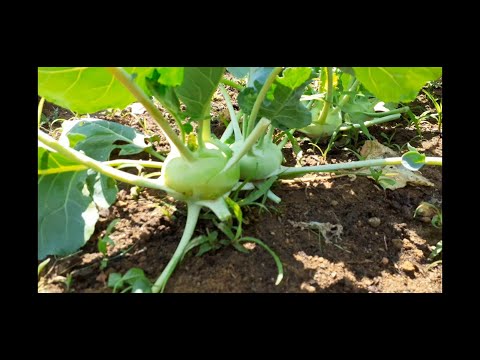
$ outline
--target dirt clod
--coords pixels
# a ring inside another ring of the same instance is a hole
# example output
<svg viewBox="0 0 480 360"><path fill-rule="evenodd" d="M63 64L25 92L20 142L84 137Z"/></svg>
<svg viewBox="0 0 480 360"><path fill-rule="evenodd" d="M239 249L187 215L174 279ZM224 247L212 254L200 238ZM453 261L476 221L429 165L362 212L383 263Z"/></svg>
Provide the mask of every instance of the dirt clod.
<svg viewBox="0 0 480 360"><path fill-rule="evenodd" d="M415 265L411 263L411 262L407 260L408 261L403 262L400 267L401 269L402 270L406 272L411 273L415 271Z"/></svg>

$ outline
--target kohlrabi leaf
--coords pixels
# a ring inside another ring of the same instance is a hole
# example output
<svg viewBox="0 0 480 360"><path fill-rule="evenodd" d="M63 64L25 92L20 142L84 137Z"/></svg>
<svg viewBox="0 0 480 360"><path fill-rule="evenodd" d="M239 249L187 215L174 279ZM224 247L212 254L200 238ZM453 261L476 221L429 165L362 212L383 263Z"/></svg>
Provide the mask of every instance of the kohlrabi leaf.
<svg viewBox="0 0 480 360"><path fill-rule="evenodd" d="M38 94L47 100L60 106L82 114L87 113L92 113L109 108L123 108L135 101L135 97L118 81L114 77L106 68L100 67L38 67ZM145 77L151 73L154 68L146 67L126 67L125 69L129 74L134 74L135 81L145 90ZM176 82L169 79L169 82Z"/></svg>
<svg viewBox="0 0 480 360"><path fill-rule="evenodd" d="M424 166L425 162L425 155L421 154L416 151L408 151L407 153L403 154L402 158L402 165L407 169L413 171L417 171Z"/></svg>
<svg viewBox="0 0 480 360"><path fill-rule="evenodd" d="M249 75L248 78L247 87L254 87L256 82L257 82L263 85L270 74L273 71L274 67L250 67Z"/></svg>
<svg viewBox="0 0 480 360"><path fill-rule="evenodd" d="M227 69L231 74L237 78L242 78L246 77L249 73L250 69L250 67L227 67Z"/></svg>
<svg viewBox="0 0 480 360"><path fill-rule="evenodd" d="M116 149L120 149L120 155L130 155L139 153L149 147L145 142L145 136L132 128L116 123L104 120L96 119L82 119L64 123L63 130L59 141L65 145L69 144L75 149L83 152L88 156L100 161L105 161L109 160L111 152ZM99 174L93 171L89 171L87 181L90 191L97 206L101 208L108 208L115 200L118 189L114 180L104 175ZM76 141L74 145L72 144L72 139L81 139Z"/></svg>
<svg viewBox="0 0 480 360"><path fill-rule="evenodd" d="M111 178L96 172L92 170L88 170L88 175L86 181L87 186L90 193L96 205L100 208L107 208L115 202L118 189L117 185L115 180Z"/></svg>
<svg viewBox="0 0 480 360"><path fill-rule="evenodd" d="M66 158L62 155L49 149L42 143L38 141L38 175L45 175L63 172L77 171L82 170L86 170L85 166Z"/></svg>
<svg viewBox="0 0 480 360"><path fill-rule="evenodd" d="M368 116L363 113L375 113L374 107L374 103L370 102L368 98L364 96L358 96L352 95L349 101L341 107L341 110L349 115L353 123L361 123L372 118Z"/></svg>
<svg viewBox="0 0 480 360"><path fill-rule="evenodd" d="M157 80L161 85L170 86L177 86L183 83L184 75L184 67L157 67L155 69L158 76Z"/></svg>
<svg viewBox="0 0 480 360"><path fill-rule="evenodd" d="M442 74L442 67L354 67L354 69L357 79L371 92L380 100L386 102L410 102L414 100L423 86L429 81L437 80Z"/></svg>
<svg viewBox="0 0 480 360"><path fill-rule="evenodd" d="M343 72L352 76L355 76L355 73L352 67L339 67L339 69Z"/></svg>
<svg viewBox="0 0 480 360"><path fill-rule="evenodd" d="M210 109L212 97L225 71L225 67L186 67L184 70L184 78L182 84L175 88L176 93L179 98L186 106L186 114L191 117L192 120L197 121L202 120L210 116Z"/></svg>
<svg viewBox="0 0 480 360"><path fill-rule="evenodd" d="M83 119L65 122L63 124L63 130L59 140L64 146L72 146L77 150L82 151L88 156L100 161L104 161L109 160L110 153L115 149L121 149L120 155L128 155L140 153L150 146L145 143L145 136L132 128L110 121L91 118ZM72 139L75 139L75 145L72 144Z"/></svg>
<svg viewBox="0 0 480 360"><path fill-rule="evenodd" d="M300 98L303 93L306 86L312 79L312 69L303 67L285 69L282 77L277 77L261 106L257 118L265 117L272 121L273 125L283 130L294 128L301 128L310 124L312 120L311 112L300 102ZM238 99L239 106L245 113L250 114L257 96L261 89L263 84L257 81L254 88L248 87L239 94Z"/></svg>
<svg viewBox="0 0 480 360"><path fill-rule="evenodd" d="M166 84L162 84L161 77L162 79L162 75L156 68L150 77L147 77L146 80L147 88L157 100L161 103L163 107L167 109L176 119L183 120L185 117L181 109L179 100L176 93L173 85ZM182 73L182 82L183 80L183 71Z"/></svg>
<svg viewBox="0 0 480 360"><path fill-rule="evenodd" d="M40 259L48 255L66 255L75 251L84 245L94 231L95 224L98 219L98 208L108 208L116 199L117 190L116 181L92 170L88 170L81 164L77 164L39 144L38 153L39 182L38 187L39 192L38 201L38 242L39 246L38 255ZM63 145L72 147L99 161L105 161L109 160L111 152L116 149L121 149L120 154L136 154L146 149L145 136L137 132L133 129L120 124L98 119L81 119L64 123L63 130L59 140Z"/></svg>
<svg viewBox="0 0 480 360"><path fill-rule="evenodd" d="M42 259L48 255L56 255L63 256L73 253L85 244L93 233L99 214L86 185L87 170L58 173L39 176L38 183L38 259Z"/></svg>

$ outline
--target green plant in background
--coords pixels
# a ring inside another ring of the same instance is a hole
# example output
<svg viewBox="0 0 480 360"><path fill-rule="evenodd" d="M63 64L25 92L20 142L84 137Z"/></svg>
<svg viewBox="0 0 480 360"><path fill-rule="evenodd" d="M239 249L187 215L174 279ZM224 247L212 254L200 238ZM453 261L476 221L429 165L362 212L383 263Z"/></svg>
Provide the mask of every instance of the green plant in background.
<svg viewBox="0 0 480 360"><path fill-rule="evenodd" d="M438 102L438 100L433 97L433 95L426 90L424 89L423 91L432 102L433 103L436 110L436 113L429 115L433 118L437 120L438 128L439 131L441 131L442 121L442 102Z"/></svg>
<svg viewBox="0 0 480 360"><path fill-rule="evenodd" d="M88 118L63 122L61 137L57 141L39 128L38 135L39 238L39 259L51 254L64 255L75 251L91 237L98 219L98 208L108 208L116 199L118 180L135 186L162 190L177 200L186 202L188 211L184 233L173 256L153 286L139 269L132 269L123 276L118 274L108 279L115 291L161 292L190 244L202 207L212 212L219 221L212 219L233 245L248 241L257 243L271 253L280 269L277 284L281 279L281 264L271 249L258 239L241 236L241 207L263 196L277 203L282 200L269 189L277 179L296 177L308 173L400 164L416 171L424 165L441 165L441 158L424 156L415 151L409 151L401 157L302 167L285 167L281 150L291 138L294 129L307 127L312 121L312 114L300 99L315 75L311 68L228 68L235 76L249 79L237 99L241 110L236 112L222 84L225 68L202 67L168 68L78 68L39 68L39 95L50 101L79 113L91 113L111 108L123 108L135 101L140 102L151 115L170 144L171 150L163 162L122 159L110 160L112 150L119 150L119 156L129 156L143 151L156 156L149 138L133 129L110 121ZM408 72L386 70L400 86L384 79L385 69L379 72L374 68L352 68L352 72L364 85L373 89L374 95L387 101L405 101L415 96L427 77L436 77L441 71L424 68ZM218 87L226 100L231 120L220 140L210 132L210 114L211 98ZM152 101L152 95L171 114L180 130L178 136ZM119 170L125 166L143 169L161 168L160 177L150 174L139 176ZM238 221L237 227L227 226L233 215ZM321 109L330 114L330 98ZM237 200L233 201L230 195L233 191ZM281 131L281 138L274 134ZM357 125L364 129L365 123Z"/></svg>
<svg viewBox="0 0 480 360"><path fill-rule="evenodd" d="M108 226L103 237L99 238L97 243L97 247L99 252L102 253L103 257L100 264L100 270L104 269L108 266L107 247L109 245L112 247L116 246L115 245L114 241L109 236L113 231L115 227L120 220L121 219L114 219Z"/></svg>
<svg viewBox="0 0 480 360"><path fill-rule="evenodd" d="M41 273L45 268L47 266L51 259L49 258L47 258L38 265L37 274L40 281L40 275Z"/></svg>
<svg viewBox="0 0 480 360"><path fill-rule="evenodd" d="M118 273L112 273L109 275L108 282L107 286L112 288L114 293L120 290L123 293L127 292L138 293L152 293L152 284L145 275L143 270L138 268L132 268L126 272L123 276Z"/></svg>
<svg viewBox="0 0 480 360"><path fill-rule="evenodd" d="M437 228L441 228L443 220L442 217L442 212L440 208L428 202L421 202L414 212L414 217L422 217L430 220L431 225ZM442 240L440 240L434 247L432 251L429 256L429 260L434 260L440 256L442 252ZM430 264L428 268L430 268L442 263L442 260L438 260Z"/></svg>

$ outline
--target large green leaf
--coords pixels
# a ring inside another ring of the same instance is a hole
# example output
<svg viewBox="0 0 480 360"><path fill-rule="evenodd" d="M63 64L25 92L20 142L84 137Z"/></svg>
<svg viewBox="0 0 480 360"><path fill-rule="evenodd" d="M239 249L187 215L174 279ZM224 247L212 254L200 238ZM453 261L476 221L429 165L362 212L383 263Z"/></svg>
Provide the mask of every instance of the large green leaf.
<svg viewBox="0 0 480 360"><path fill-rule="evenodd" d="M66 172L73 171L84 170L84 166L78 163L66 158L59 153L53 152L42 143L38 141L38 171L39 175L46 175L54 173Z"/></svg>
<svg viewBox="0 0 480 360"><path fill-rule="evenodd" d="M98 211L85 183L87 175L87 170L73 171L40 176L38 180L38 259L42 259L48 255L67 255L77 250L85 244L93 233L98 217Z"/></svg>
<svg viewBox="0 0 480 360"><path fill-rule="evenodd" d="M38 255L40 259L48 255L66 255L75 251L85 244L93 233L98 216L97 208L107 208L116 200L117 188L115 180L91 170L87 170L80 164L73 162L39 143L38 154L39 181L38 186L39 193L38 216ZM109 160L112 150L121 149L120 154L136 154L149 147L144 143L145 136L137 132L133 129L120 124L98 119L81 119L73 121L64 122L62 133L59 140L63 145L72 147L97 160L104 161Z"/></svg>
<svg viewBox="0 0 480 360"><path fill-rule="evenodd" d="M410 102L414 100L423 86L429 81L438 79L442 73L442 68L438 67L354 67L355 74L358 80L379 99L385 102Z"/></svg>
<svg viewBox="0 0 480 360"><path fill-rule="evenodd" d="M64 122L62 126L63 130L59 140L64 146L72 146L77 150L82 151L88 156L100 161L104 161L108 160L111 153L114 149L121 149L120 155L128 155L140 153L150 146L145 143L145 136L132 128L110 121L91 118L83 119Z"/></svg>
<svg viewBox="0 0 480 360"><path fill-rule="evenodd" d="M158 75L157 79L160 84L167 86L176 86L180 85L183 81L184 77L184 67L156 67L155 71Z"/></svg>
<svg viewBox="0 0 480 360"><path fill-rule="evenodd" d="M117 193L118 193L118 188L114 179L106 176L102 174L96 172L92 170L88 170L88 175L86 181L88 188L97 207L106 209L115 202Z"/></svg>
<svg viewBox="0 0 480 360"><path fill-rule="evenodd" d="M184 78L183 83L176 88L176 93L179 98L186 106L187 115L191 117L194 121L202 120L209 116L210 105L212 97L225 71L225 67L186 67L184 70Z"/></svg>
<svg viewBox="0 0 480 360"><path fill-rule="evenodd" d="M184 75L184 71L182 67L181 79L177 79L178 81L174 83L170 81L165 81L166 78L170 80L171 76L166 77L157 69L154 70L151 76L146 78L146 82L148 90L152 93L155 98L161 103L163 107L167 109L176 119L183 120L185 117L184 113L181 111L180 102L177 95L175 91L175 86L180 84L183 80Z"/></svg>
<svg viewBox="0 0 480 360"><path fill-rule="evenodd" d="M63 131L59 141L66 146L70 145L74 148L99 161L105 161L109 160L111 152L116 149L120 149L120 155L130 155L139 153L149 147L145 142L145 136L132 128L113 122L97 119L83 119L63 123ZM115 201L117 192L116 182L112 179L92 171L89 171L87 182L90 191L96 204L101 208L107 208Z"/></svg>
<svg viewBox="0 0 480 360"><path fill-rule="evenodd" d="M247 87L254 87L256 82L257 82L263 85L270 74L273 71L274 67L250 67L250 69L248 77Z"/></svg>
<svg viewBox="0 0 480 360"><path fill-rule="evenodd" d="M285 69L282 77L277 77L260 108L257 119L265 117L272 121L273 125L283 130L295 128L301 128L310 124L312 120L311 112L300 102L300 98L303 93L306 86L311 80L313 76L311 68L303 67ZM248 87L241 92L238 97L238 102L242 110L247 114L251 113L255 100L263 85L260 81L256 80L255 87Z"/></svg>
<svg viewBox="0 0 480 360"><path fill-rule="evenodd" d="M227 67L227 69L231 74L237 78L242 78L246 77L249 73L250 69L250 67Z"/></svg>
<svg viewBox="0 0 480 360"><path fill-rule="evenodd" d="M102 67L38 67L38 94L50 102L79 113L92 113L109 108L123 108L135 101L134 96L118 81L114 77L109 71ZM135 74L135 80L141 87L145 89L145 77L151 73L154 68L146 67L126 67L125 70L131 74Z"/></svg>

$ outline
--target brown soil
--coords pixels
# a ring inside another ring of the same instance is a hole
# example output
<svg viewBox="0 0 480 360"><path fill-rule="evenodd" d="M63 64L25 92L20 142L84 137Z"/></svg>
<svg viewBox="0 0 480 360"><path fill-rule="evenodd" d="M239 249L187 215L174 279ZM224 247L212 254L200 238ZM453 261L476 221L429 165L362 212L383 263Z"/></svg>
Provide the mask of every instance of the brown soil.
<svg viewBox="0 0 480 360"><path fill-rule="evenodd" d="M427 260L432 248L442 237L441 229L436 229L424 218L419 219L412 217L416 208L423 200L441 206L442 196L442 175L440 167L424 167L421 172L435 187L410 186L392 191L379 188L372 180L359 176L354 179L347 176L307 175L300 179L280 181L272 190L283 199L279 205L269 204L269 213L256 207L243 208L245 219L244 236L252 236L262 240L279 255L284 267L284 279L278 286L274 284L278 271L272 257L258 245L250 244L248 254L241 253L232 247L225 247L197 258L194 249L177 268L166 286L165 292L376 292L442 292L442 265L428 268L432 260ZM104 212L91 239L79 253L64 259L52 259L39 284L39 292L112 292L105 284L111 272L124 273L132 267L142 268L151 281L155 281L171 257L182 234L186 218L186 206L160 192L148 189L142 190L137 199L130 195L130 186L120 185L121 189L117 201L109 210ZM404 122L400 124L387 124L370 131L382 143L381 132L395 135L392 142L401 146L408 142L431 156L442 156L442 139L434 122L421 124L423 138L414 139L417 133L414 127L406 127ZM340 237L330 242L320 238L314 231L299 228L292 223L311 221L343 225L343 232ZM106 269L100 271L99 266L102 256L97 249L97 241L111 221L117 218L121 219L111 236L116 246L109 250L110 259ZM304 156L300 163L306 165L323 164L320 151L303 141ZM334 147L328 156L328 163L356 160L351 153ZM216 97L211 114L216 119L222 115L226 107L220 97ZM194 236L205 234L207 229L215 230L210 220L200 220ZM143 131L134 116L117 116L117 120ZM288 165L295 165L294 155L290 147L284 150ZM213 121L213 132L220 134L224 127L220 121ZM146 115L149 130L155 130L154 122ZM72 279L69 289L65 285L65 279L70 274ZM355 149L360 148L365 138L361 135ZM157 149L166 151L166 143L161 142ZM422 104L425 98L420 97L415 104ZM233 96L237 92L227 87ZM112 119L104 114L97 117Z"/></svg>

